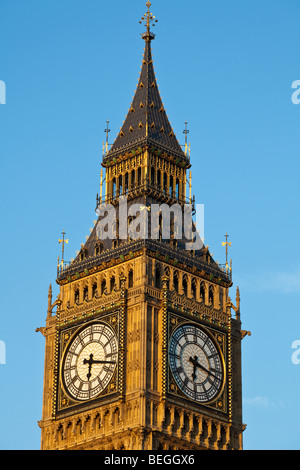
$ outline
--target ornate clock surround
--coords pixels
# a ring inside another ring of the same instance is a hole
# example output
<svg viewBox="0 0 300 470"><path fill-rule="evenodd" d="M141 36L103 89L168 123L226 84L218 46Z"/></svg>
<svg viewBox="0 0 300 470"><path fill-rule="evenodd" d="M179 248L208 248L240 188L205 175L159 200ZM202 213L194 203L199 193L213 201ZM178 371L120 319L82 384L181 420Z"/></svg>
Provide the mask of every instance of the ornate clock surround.
<svg viewBox="0 0 300 470"><path fill-rule="evenodd" d="M211 409L226 415L230 412L229 399L230 394L228 392L230 385L230 371L226 369L226 364L228 364L229 331L224 327L218 327L212 326L209 322L201 321L197 321L191 312L187 312L183 314L176 313L170 309L167 309L165 313L167 328L165 355L165 369L166 373L165 390L166 394L167 394L177 401L179 400L185 403L193 404L193 407ZM221 354L224 373L224 383L221 391L213 400L202 403L194 401L184 394L174 378L169 362L169 345L173 334L178 327L184 325L193 325L205 331L213 340Z"/></svg>
<svg viewBox="0 0 300 470"><path fill-rule="evenodd" d="M57 352L59 368L57 375L57 382L56 390L54 390L53 413L56 416L72 414L76 411L81 411L88 408L99 406L99 402L104 403L109 400L110 402L119 399L122 394L124 386L124 335L122 326L124 323L124 313L123 309L119 309L106 313L96 314L88 317L83 321L77 319L57 328ZM117 363L112 376L107 386L95 397L82 401L73 400L68 394L65 389L62 370L64 361L64 357L72 340L86 327L99 323L107 325L113 331L118 343Z"/></svg>

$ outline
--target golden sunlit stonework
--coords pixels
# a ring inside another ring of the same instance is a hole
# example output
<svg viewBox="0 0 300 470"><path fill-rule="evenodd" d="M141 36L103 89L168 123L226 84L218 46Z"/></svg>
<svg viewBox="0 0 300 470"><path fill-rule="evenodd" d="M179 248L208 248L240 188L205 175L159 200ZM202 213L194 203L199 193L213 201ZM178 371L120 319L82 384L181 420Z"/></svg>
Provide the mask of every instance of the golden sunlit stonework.
<svg viewBox="0 0 300 470"><path fill-rule="evenodd" d="M119 238L117 217L117 237L111 241L98 238L97 222L73 262L65 263L63 254L58 266L57 282L60 288L58 298L53 302L51 285L48 296L48 310L45 327L39 328L45 338L44 388L42 418L40 422L42 449L105 450L160 450L242 449L242 434L245 427L242 420L241 341L247 332L241 330L239 290L234 305L228 295L232 283L232 272L228 265L221 266L215 261L207 246L189 252L171 230L170 240L163 240L161 230L155 239ZM151 43L156 36L149 30L157 20L150 12L151 2L147 2L147 11L142 19L146 24L144 57L138 86L126 119L113 145L106 144L102 163L100 196L97 196L97 207L109 203L118 209L119 198L126 194L129 204L138 203L150 215L152 204L194 205L187 173L191 166L186 142L183 152L171 127L157 87L151 52ZM66 242L63 231L62 248Z"/></svg>

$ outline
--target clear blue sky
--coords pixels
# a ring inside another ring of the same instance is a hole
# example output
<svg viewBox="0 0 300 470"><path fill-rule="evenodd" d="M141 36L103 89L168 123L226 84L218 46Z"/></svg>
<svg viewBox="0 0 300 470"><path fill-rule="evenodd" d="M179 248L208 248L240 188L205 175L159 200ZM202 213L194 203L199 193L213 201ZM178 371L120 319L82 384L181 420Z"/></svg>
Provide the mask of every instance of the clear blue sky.
<svg viewBox="0 0 300 470"><path fill-rule="evenodd" d="M221 244L227 231L230 236L234 286L231 294L234 301L236 284L240 286L243 328L251 331L253 336L243 339L243 385L245 434L244 443L245 449L300 449L299 420L300 365L292 364L292 343L300 338L299 179L300 107L291 103L292 82L300 79L300 0L225 0L152 1L152 11L159 19L153 49L156 74L163 100L176 133L182 144L185 119L189 122L194 190L197 202L205 205L205 240L218 261L224 262L224 249ZM70 241L66 251L66 258L74 257L96 217L94 212L106 120L110 119L111 141L115 137L127 112L138 80L144 44L139 35L144 30L138 21L146 9L144 0L102 2L96 0L0 0L0 79L6 83L6 105L0 105L1 296L0 339L6 343L6 364L0 366L0 449L40 449L40 431L36 422L41 419L43 378L44 338L34 329L45 324L49 282L55 286L57 256L61 253L58 239L64 228Z"/></svg>

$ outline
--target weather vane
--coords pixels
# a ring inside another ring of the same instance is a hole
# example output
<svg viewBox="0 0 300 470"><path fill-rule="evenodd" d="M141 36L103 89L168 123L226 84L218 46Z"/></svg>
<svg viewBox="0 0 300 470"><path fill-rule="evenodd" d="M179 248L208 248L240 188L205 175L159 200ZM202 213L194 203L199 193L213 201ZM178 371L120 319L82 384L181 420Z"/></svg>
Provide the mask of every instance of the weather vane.
<svg viewBox="0 0 300 470"><path fill-rule="evenodd" d="M226 238L226 242L222 242L222 246L225 246L226 248L226 269L229 268L228 261L228 246L231 246L231 242L228 242L228 238L229 236L226 231L226 235L224 237Z"/></svg>
<svg viewBox="0 0 300 470"><path fill-rule="evenodd" d="M185 130L183 132L185 135L185 153L187 156L188 152L190 157L190 145L188 145L188 139L187 139L189 132L188 128L187 127L188 123L186 120L185 125Z"/></svg>
<svg viewBox="0 0 300 470"><path fill-rule="evenodd" d="M156 24L158 21L154 15L150 12L151 3L149 0L146 4L148 10L147 11L141 19L140 24L142 24L142 21L145 21L145 25L147 32L142 35L143 39L147 38L154 39L155 35L154 34L150 32L150 26L155 26L155 22Z"/></svg>
<svg viewBox="0 0 300 470"><path fill-rule="evenodd" d="M107 125L106 129L104 131L106 134L106 142L107 143L103 144L103 155L104 153L104 149L106 154L108 151L108 135L110 131L109 126L109 120L108 120L106 121Z"/></svg>
<svg viewBox="0 0 300 470"><path fill-rule="evenodd" d="M61 242L62 244L62 256L61 263L65 262L64 261L64 253L65 243L68 244L69 240L67 239L65 239L66 232L63 229L62 236L63 234L63 238L58 240L60 244Z"/></svg>

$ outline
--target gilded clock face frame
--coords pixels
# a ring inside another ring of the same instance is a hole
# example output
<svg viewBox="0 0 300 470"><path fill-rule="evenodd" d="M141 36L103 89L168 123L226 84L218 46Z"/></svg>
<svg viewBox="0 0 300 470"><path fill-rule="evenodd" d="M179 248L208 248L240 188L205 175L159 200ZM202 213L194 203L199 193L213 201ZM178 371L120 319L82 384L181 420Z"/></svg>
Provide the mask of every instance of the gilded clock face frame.
<svg viewBox="0 0 300 470"><path fill-rule="evenodd" d="M225 366L223 356L219 347L207 330L197 324L183 323L174 330L169 342L169 365L174 379L177 385L184 395L191 400L200 404L205 404L210 403L218 398L223 391L225 379Z"/></svg>
<svg viewBox="0 0 300 470"><path fill-rule="evenodd" d="M65 350L62 361L61 379L65 392L73 401L83 403L98 397L108 386L117 368L118 356L118 342L116 333L111 326L100 320L86 325L75 332L69 341Z"/></svg>

